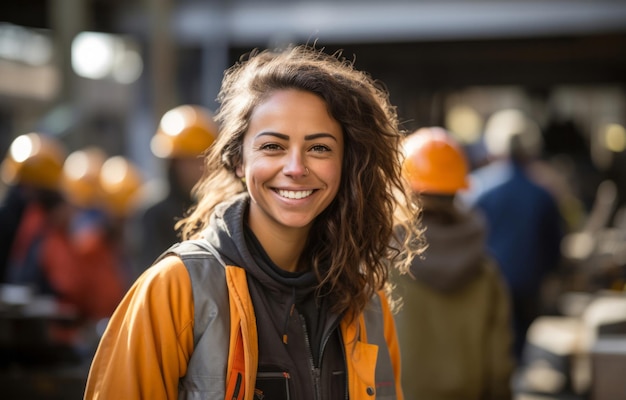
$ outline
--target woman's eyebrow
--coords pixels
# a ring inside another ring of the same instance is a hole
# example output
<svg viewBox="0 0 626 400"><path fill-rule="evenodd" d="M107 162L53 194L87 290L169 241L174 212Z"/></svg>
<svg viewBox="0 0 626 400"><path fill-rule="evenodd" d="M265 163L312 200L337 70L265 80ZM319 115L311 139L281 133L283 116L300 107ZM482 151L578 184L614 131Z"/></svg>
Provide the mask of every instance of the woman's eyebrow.
<svg viewBox="0 0 626 400"><path fill-rule="evenodd" d="M289 140L289 136L284 134L279 133L270 131L266 131L259 133L256 137L258 138L264 136L273 136L283 140Z"/></svg>
<svg viewBox="0 0 626 400"><path fill-rule="evenodd" d="M308 140L313 140L321 138L330 138L336 141L338 140L335 137L329 133L320 133L316 133L304 136L305 140L310 141ZM287 135L275 132L269 131L265 131L267 132L262 132L257 135L257 137L266 136L273 136L278 138L284 140L288 141L290 137Z"/></svg>
<svg viewBox="0 0 626 400"><path fill-rule="evenodd" d="M332 135L329 133L314 133L316 134L305 135L305 140L313 140L321 138L330 138L336 141L337 141L336 137Z"/></svg>

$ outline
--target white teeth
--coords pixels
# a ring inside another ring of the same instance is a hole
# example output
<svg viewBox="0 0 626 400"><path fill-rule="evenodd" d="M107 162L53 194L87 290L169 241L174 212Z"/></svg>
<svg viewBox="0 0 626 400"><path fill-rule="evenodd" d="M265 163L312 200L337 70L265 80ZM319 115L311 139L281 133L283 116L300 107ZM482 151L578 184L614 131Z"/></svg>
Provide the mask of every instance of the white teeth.
<svg viewBox="0 0 626 400"><path fill-rule="evenodd" d="M313 193L313 190L300 191L278 190L279 195L286 198L293 199L301 199L307 197Z"/></svg>

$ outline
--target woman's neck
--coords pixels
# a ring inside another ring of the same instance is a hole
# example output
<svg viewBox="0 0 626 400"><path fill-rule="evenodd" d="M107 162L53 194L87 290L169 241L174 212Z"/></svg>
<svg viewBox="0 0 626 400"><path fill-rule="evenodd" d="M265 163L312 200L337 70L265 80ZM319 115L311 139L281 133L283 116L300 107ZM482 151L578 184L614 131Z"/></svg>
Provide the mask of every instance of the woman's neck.
<svg viewBox="0 0 626 400"><path fill-rule="evenodd" d="M265 224L260 226L249 220L250 228L270 259L280 268L286 271L291 272L299 271L302 267L300 264L300 258L304 248L308 234L308 230L302 229L294 229L290 230L278 229L272 229L272 226Z"/></svg>

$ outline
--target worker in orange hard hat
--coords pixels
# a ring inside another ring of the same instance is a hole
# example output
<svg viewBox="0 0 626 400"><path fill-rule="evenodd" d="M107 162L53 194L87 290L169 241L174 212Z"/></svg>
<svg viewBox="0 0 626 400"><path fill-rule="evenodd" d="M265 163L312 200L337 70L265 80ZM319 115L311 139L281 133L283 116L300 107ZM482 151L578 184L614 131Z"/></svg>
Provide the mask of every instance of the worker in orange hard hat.
<svg viewBox="0 0 626 400"><path fill-rule="evenodd" d="M456 199L458 192L468 188L468 165L464 152L447 131L439 127L420 128L404 140L403 174L407 182L420 199L422 206L422 219L427 247L422 256L414 259L408 274L391 276L398 294L403 299L403 307L395 317L402 358L402 383L406 398L443 399L511 399L510 379L513 369L512 337L508 294L496 264L486 253L485 226L479 215L460 206Z"/></svg>
<svg viewBox="0 0 626 400"><path fill-rule="evenodd" d="M107 157L105 152L94 146L72 152L65 161L63 185L65 195L76 208L71 228L72 246L79 266L73 274L75 281L81 282L73 288L73 300L84 318L94 321L110 316L130 285L131 277L129 254L125 246L125 231L126 219L133 211L138 198L141 186L141 176L132 163L122 156Z"/></svg>
<svg viewBox="0 0 626 400"><path fill-rule="evenodd" d="M91 280L98 267L88 255L91 251L83 243L92 241L91 229L85 227L99 227L105 225L105 218L99 207L102 196L98 180L99 174L107 154L97 147L90 147L72 152L65 160L62 171L61 188L66 199L72 206L73 210L68 228L68 239L63 247L59 241L58 253L72 254L67 258L59 256L51 257L50 262L51 266L48 271L49 278L58 289L59 293L76 308L81 317L89 319L92 315L89 305L92 297L98 294L93 291Z"/></svg>
<svg viewBox="0 0 626 400"><path fill-rule="evenodd" d="M107 216L109 223L109 237L111 244L116 250L117 260L120 264L126 283L132 283L135 277L136 272L133 265L133 258L134 232L131 232L133 219L139 209L144 190L143 178L137 166L127 158L120 156L115 156L107 159L101 170L99 181L102 192L102 207Z"/></svg>
<svg viewBox="0 0 626 400"><path fill-rule="evenodd" d="M15 265L26 258L29 245L36 238L47 223L48 218L55 216L54 212L63 201L59 188L62 167L66 154L64 146L56 138L33 132L18 136L13 141L0 167L0 175L3 182L8 188L0 206L0 278L4 280L8 279L7 274L11 260Z"/></svg>
<svg viewBox="0 0 626 400"><path fill-rule="evenodd" d="M201 155L214 141L218 134L218 128L213 118L213 113L207 108L197 105L190 105L186 104L171 109L162 116L157 130L151 141L151 150L155 156L166 161L167 165L167 192L165 197L146 208L140 219L139 235L140 239L136 251L137 255L136 260L138 272L153 262L160 253L179 240L175 230L175 223L183 217L183 213L187 208L195 203L192 193L192 189L203 173L203 159Z"/></svg>

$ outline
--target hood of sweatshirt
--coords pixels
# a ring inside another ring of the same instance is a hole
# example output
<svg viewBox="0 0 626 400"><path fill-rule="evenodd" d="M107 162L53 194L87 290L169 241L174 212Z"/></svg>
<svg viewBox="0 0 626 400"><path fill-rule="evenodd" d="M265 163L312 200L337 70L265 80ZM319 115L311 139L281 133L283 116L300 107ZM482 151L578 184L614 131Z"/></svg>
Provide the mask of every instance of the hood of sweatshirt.
<svg viewBox="0 0 626 400"><path fill-rule="evenodd" d="M257 279L263 286L273 291L293 293L294 287L299 296L304 295L314 289L317 279L313 271L291 273L280 269L269 258L252 232L247 226L246 216L250 199L247 194L242 194L218 206L212 216L209 227L204 233L204 237L219 251L227 264L243 267L246 271Z"/></svg>
<svg viewBox="0 0 626 400"><path fill-rule="evenodd" d="M277 336L286 342L288 333L293 329L294 320L301 327L300 321L292 314L295 307L306 320L313 353L316 358L321 340L325 332L329 332L337 323L339 316L330 313L327 298L314 295L319 281L313 271L291 273L281 269L273 263L247 225L247 215L250 199L247 194L242 194L218 206L212 216L209 226L204 232L204 236L220 253L226 264L244 268L249 276L249 287L252 298L264 306L255 307L257 319L268 322L272 320ZM259 342L264 340L260 335Z"/></svg>
<svg viewBox="0 0 626 400"><path fill-rule="evenodd" d="M478 214L469 212L460 214L454 223L445 223L437 214L426 212L422 215L422 223L425 228L425 238L428 246L422 256L414 259L409 270L413 277L436 290L447 292L461 288L479 273L486 254L485 233L484 221Z"/></svg>

